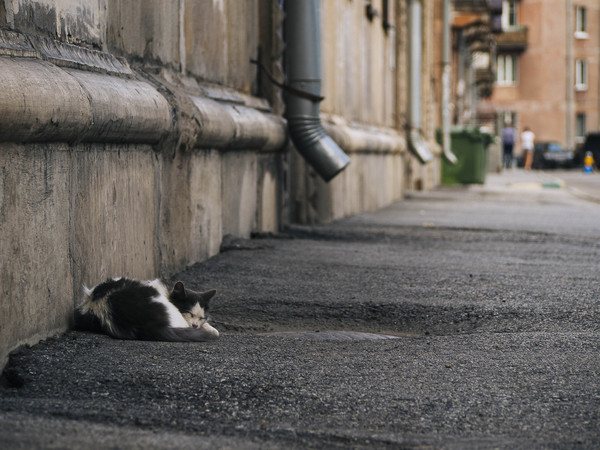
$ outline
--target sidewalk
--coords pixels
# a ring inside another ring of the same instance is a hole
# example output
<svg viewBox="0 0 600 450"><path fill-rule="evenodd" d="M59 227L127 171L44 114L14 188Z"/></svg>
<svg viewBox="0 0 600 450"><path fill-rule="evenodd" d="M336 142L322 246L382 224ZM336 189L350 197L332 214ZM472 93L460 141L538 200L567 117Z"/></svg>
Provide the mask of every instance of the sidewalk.
<svg viewBox="0 0 600 450"><path fill-rule="evenodd" d="M5 448L421 448L465 449L596 448L600 447L600 313L598 269L600 205L575 197L568 188L543 187L552 173L513 173L490 176L485 186L454 187L416 194L388 208L328 225L294 227L286 234L251 240L230 241L221 254L176 276L192 288L217 288L211 321L223 334L217 342L203 344L121 341L98 335L72 332L13 354L0 395L0 440ZM537 182L537 187L515 184Z"/></svg>
<svg viewBox="0 0 600 450"><path fill-rule="evenodd" d="M549 189L555 188L560 189L567 189L577 196L590 201L600 202L600 173L597 172L585 174L580 170L575 169L569 170L558 170L538 171L536 170L527 172L521 169L504 170L501 174L488 173L486 179L486 189L493 189L505 188L521 190L528 189L540 189L544 188Z"/></svg>
<svg viewBox="0 0 600 450"><path fill-rule="evenodd" d="M580 171L561 171L558 175L565 183L567 188L579 197L595 202L600 203L600 173L596 172L582 175Z"/></svg>

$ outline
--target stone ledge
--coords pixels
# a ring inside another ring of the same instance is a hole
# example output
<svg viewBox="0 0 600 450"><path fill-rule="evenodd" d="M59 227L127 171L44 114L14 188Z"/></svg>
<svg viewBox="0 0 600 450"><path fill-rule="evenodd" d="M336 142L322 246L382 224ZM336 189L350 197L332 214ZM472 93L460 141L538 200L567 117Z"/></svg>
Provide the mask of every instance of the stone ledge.
<svg viewBox="0 0 600 450"><path fill-rule="evenodd" d="M322 121L324 129L331 137L345 152L352 153L401 153L406 151L407 148L406 139L395 130L388 128L370 126L349 122L342 117L325 114L322 114Z"/></svg>
<svg viewBox="0 0 600 450"><path fill-rule="evenodd" d="M46 61L31 59L0 56L0 71L3 75L3 87L0 91L0 141L27 142L61 141L70 143L81 142L127 142L157 143L171 128L172 122L171 108L163 96L148 83L132 79L121 78L103 74L59 67Z"/></svg>
<svg viewBox="0 0 600 450"><path fill-rule="evenodd" d="M207 83L199 83L194 79L162 68L158 73L149 75L161 91L168 93L167 97L177 111L178 145L188 148L198 148L223 150L240 150L277 151L283 148L287 140L287 129L286 122L282 117L272 113L267 101L225 87Z"/></svg>
<svg viewBox="0 0 600 450"><path fill-rule="evenodd" d="M137 71L149 81L136 79L136 74L125 61L110 54L67 44L47 38L27 35L0 29L0 72L4 74L5 87L0 94L0 141L29 142L57 141L68 142L113 142L182 145L186 148L239 149L274 151L281 149L287 140L286 121L280 116L273 114L265 100L219 86L199 82L162 68L155 74L146 73L142 67ZM323 114L323 125L327 133L348 153L401 153L407 149L406 139L393 129L352 123L340 117Z"/></svg>
<svg viewBox="0 0 600 450"><path fill-rule="evenodd" d="M171 145L185 139L188 148L226 149L242 149L264 151L275 151L282 148L287 138L285 119L271 113L265 101L224 88L198 85L196 89L168 86L155 79L148 81L93 71L85 71L65 66L60 67L47 59L37 57L34 49L30 51L33 57L0 56L0 71L3 75L3 88L0 92L0 142L105 142L163 144ZM19 47L24 55L29 55L16 37L14 48Z"/></svg>
<svg viewBox="0 0 600 450"><path fill-rule="evenodd" d="M272 151L280 149L287 138L285 121L280 117L273 114L261 112L243 105L221 103L211 99L198 97L190 95L190 99L196 107L196 115L201 127L196 146L201 148L230 149L259 149L263 151Z"/></svg>
<svg viewBox="0 0 600 450"><path fill-rule="evenodd" d="M160 148L184 143L184 148L237 149L272 151L282 148L287 138L285 120L271 113L267 101L218 86L198 83L194 80L162 69L157 77L145 72L143 66L136 74L126 61L111 54L69 44L44 37L28 35L8 30L0 30L0 71L3 75L3 88L0 92L0 141L25 142L108 142L153 144Z"/></svg>

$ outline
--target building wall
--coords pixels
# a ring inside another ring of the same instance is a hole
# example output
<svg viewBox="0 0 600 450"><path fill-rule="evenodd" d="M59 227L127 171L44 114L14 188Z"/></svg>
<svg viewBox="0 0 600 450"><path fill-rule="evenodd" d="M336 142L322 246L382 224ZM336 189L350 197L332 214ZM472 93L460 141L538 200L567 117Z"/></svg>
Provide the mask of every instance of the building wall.
<svg viewBox="0 0 600 450"><path fill-rule="evenodd" d="M31 342L67 328L84 283L90 287L108 277L167 278L188 265L216 254L226 233L247 238L253 232L277 232L288 221L323 222L381 207L402 198L406 189L433 187L439 179L439 162L423 167L407 152L403 125L406 96L397 92L406 85L406 69L397 63L404 60L407 39L404 1L389 2L396 27L384 32L380 16L367 20L363 3L341 0L322 2L324 88L323 121L326 130L352 158L351 166L329 184L317 179L288 142L281 94L250 61L258 58L276 75L282 76L282 12L278 0L212 0L0 0L0 168L0 250L3 262L0 268L0 366L9 351L24 342ZM425 80L431 77L428 64L422 73ZM381 12L383 1L374 1L373 6Z"/></svg>
<svg viewBox="0 0 600 450"><path fill-rule="evenodd" d="M379 14L371 20L365 15L365 3L335 0L321 3L323 94L325 99L321 104L325 129L349 155L352 160L349 167L329 183L324 183L297 155L293 155L292 194L294 207L292 220L307 223L326 222L357 213L376 209L402 198L403 192L404 161L407 152L406 143L402 132L395 128L395 77L400 76L396 62L398 50L395 37L396 29L385 31L382 22L382 1L375 1L371 4ZM390 2L390 19L394 21L397 9L394 2ZM397 170L382 170L384 163Z"/></svg>
<svg viewBox="0 0 600 450"><path fill-rule="evenodd" d="M321 110L327 114L343 116L348 120L370 125L393 127L394 104L393 99L394 86L393 79L396 69L395 29L391 29L386 32L382 24L382 5L380 1L373 2L373 6L380 14L369 21L365 13L365 6L360 2L335 1L322 2L323 76L323 94L325 98L321 105ZM390 2L390 13L395 14L394 2Z"/></svg>
<svg viewBox="0 0 600 450"><path fill-rule="evenodd" d="M492 100L499 111L513 111L517 113L519 132L526 126L531 126L539 141L556 141L572 149L576 144L575 118L577 113L586 113L588 131L595 131L598 127L599 113L598 97L599 69L598 60L600 53L599 45L600 5L592 0L584 0L576 2L564 0L522 0L520 6L520 23L528 28L527 48L519 58L518 82L516 86L495 86ZM584 91L576 92L575 87L575 59L586 59L588 67L588 88ZM575 34L575 6L586 6L587 13L588 37L578 39Z"/></svg>
<svg viewBox="0 0 600 450"><path fill-rule="evenodd" d="M0 93L0 250L3 262L0 268L0 366L10 349L67 328L84 283L90 286L115 275L141 278L168 277L190 264L217 254L225 233L248 237L252 231L276 231L279 227L277 186L280 152L286 140L285 120L272 112L267 102L257 97L256 70L250 63L259 49L259 2L233 2L73 0L5 0L0 2L0 70L3 75Z"/></svg>
<svg viewBox="0 0 600 450"><path fill-rule="evenodd" d="M588 75L588 80L587 89L575 92L574 100L575 106L575 114L581 113L586 115L586 124L588 133L600 130L600 47L600 5L597 1L591 0L573 2L573 6L585 6L587 13L587 36L581 36L575 35L573 41L573 60L581 59L587 61ZM575 136L578 144L582 141ZM573 20L575 23L575 16Z"/></svg>
<svg viewBox="0 0 600 450"><path fill-rule="evenodd" d="M534 131L538 140L556 140L565 143L566 139L566 131L565 126L567 78L566 63L566 42L567 26L564 13L559 15L559 11L565 11L564 0L553 0L549 1L524 1L521 10L521 21L529 26L528 47L520 60L519 85L519 92L521 100L520 113L521 127L530 126ZM556 64L561 60L564 64Z"/></svg>
<svg viewBox="0 0 600 450"><path fill-rule="evenodd" d="M365 3L334 0L322 3L323 65L323 94L326 98L321 105L325 129L353 160L349 167L329 183L324 183L294 154L291 191L292 220L304 223L326 222L357 213L374 210L401 199L406 191L431 189L440 183L440 149L434 141L436 122L436 97L434 77L434 50L438 43L440 36L434 32L435 11L442 6L429 2L423 2L422 103L422 131L436 157L433 162L423 166L409 151L405 137L408 105L408 18L406 1L390 1L388 13L393 26L386 31L383 26L383 1L375 0L370 3L378 13L371 21L365 14Z"/></svg>

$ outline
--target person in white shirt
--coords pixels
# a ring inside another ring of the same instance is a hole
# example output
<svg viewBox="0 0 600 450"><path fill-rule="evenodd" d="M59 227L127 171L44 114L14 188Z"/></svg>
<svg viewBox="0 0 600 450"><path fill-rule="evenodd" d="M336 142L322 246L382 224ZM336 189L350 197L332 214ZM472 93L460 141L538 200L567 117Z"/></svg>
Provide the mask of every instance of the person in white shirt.
<svg viewBox="0 0 600 450"><path fill-rule="evenodd" d="M527 171L531 170L532 165L533 161L534 151L534 147L535 135L527 125L521 135L521 145L524 152L525 160L524 165L524 169Z"/></svg>

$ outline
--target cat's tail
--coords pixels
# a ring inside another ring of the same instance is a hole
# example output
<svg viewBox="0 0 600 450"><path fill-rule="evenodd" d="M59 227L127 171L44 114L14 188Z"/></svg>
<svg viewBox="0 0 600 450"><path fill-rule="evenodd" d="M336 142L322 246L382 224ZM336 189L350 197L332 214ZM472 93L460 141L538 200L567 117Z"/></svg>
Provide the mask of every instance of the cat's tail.
<svg viewBox="0 0 600 450"><path fill-rule="evenodd" d="M152 340L174 342L203 342L216 340L219 336L218 331L213 328L211 331L204 328L183 328L165 327L157 330L154 330L151 336L147 336L147 339Z"/></svg>

